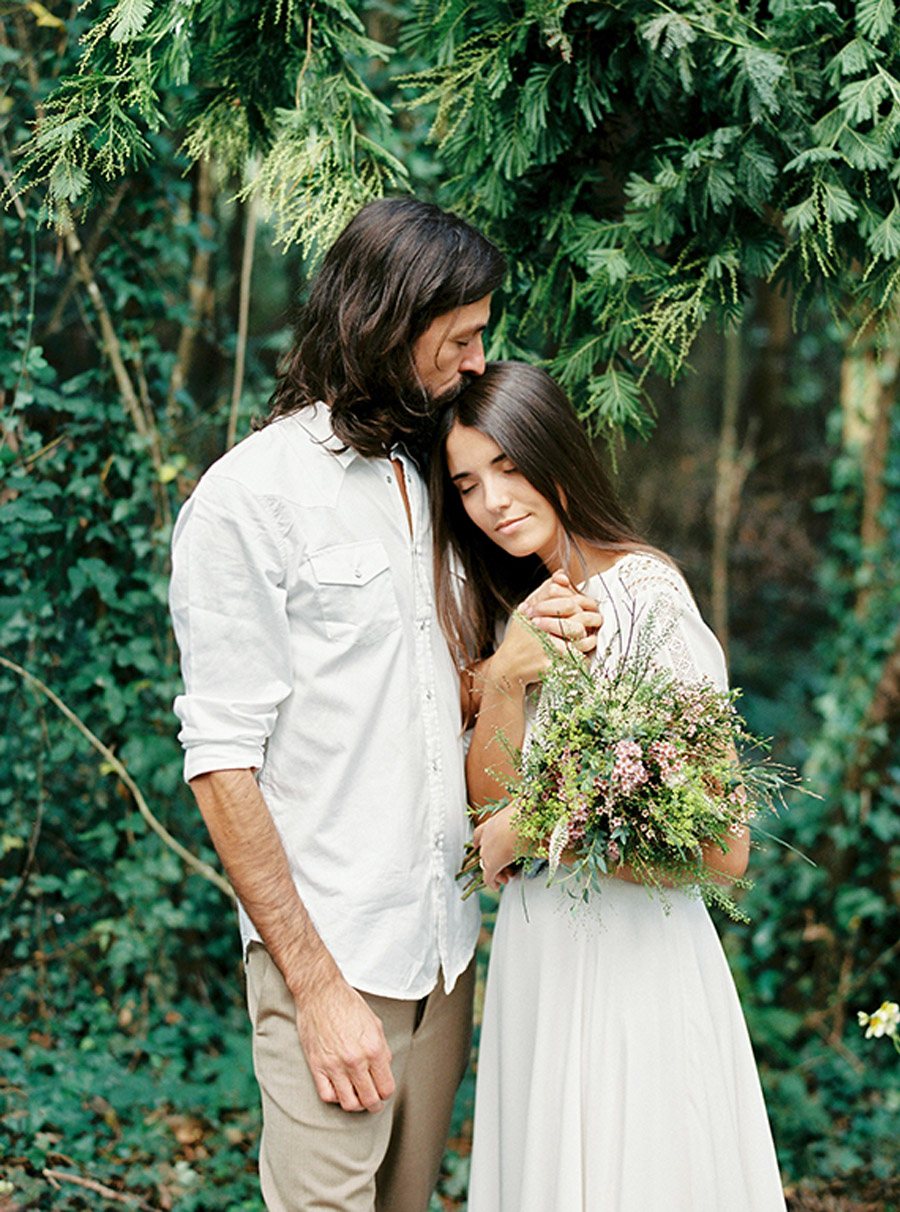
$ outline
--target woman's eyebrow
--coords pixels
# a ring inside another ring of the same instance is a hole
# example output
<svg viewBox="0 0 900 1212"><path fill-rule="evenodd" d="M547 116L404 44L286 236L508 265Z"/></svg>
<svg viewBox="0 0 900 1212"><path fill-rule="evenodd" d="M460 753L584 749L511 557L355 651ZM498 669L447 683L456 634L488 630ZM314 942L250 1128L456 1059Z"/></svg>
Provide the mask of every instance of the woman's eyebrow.
<svg viewBox="0 0 900 1212"><path fill-rule="evenodd" d="M474 473L467 471L461 471L450 477L451 482L455 482L460 479L473 476ZM493 466L501 462L509 461L505 453L501 452L491 460L489 465Z"/></svg>

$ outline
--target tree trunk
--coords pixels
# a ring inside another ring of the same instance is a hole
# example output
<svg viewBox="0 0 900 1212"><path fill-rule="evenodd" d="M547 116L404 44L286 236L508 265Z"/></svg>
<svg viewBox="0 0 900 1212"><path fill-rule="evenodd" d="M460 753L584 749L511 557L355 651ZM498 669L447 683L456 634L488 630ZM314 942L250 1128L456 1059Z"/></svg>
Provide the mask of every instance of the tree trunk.
<svg viewBox="0 0 900 1212"><path fill-rule="evenodd" d="M729 548L741 492L751 462L749 447L741 449L738 444L738 418L741 395L741 336L739 327L734 327L725 334L725 356L721 423L716 464L716 476L713 507L713 535L711 581L711 612L713 629L721 644L727 660L729 645Z"/></svg>
<svg viewBox="0 0 900 1212"><path fill-rule="evenodd" d="M871 582L879 557L879 549L885 537L881 515L886 493L885 479L887 467L892 410L898 386L900 327L900 317L894 315L888 329L888 335L880 340L864 336L846 350L841 369L840 398L844 449L859 461L862 484L860 532L864 562L856 604L856 616L864 617L872 593Z"/></svg>
<svg viewBox="0 0 900 1212"><path fill-rule="evenodd" d="M202 158L197 165L197 194L196 207L199 239L193 255L188 293L189 301L189 317L180 333L175 362L170 378L167 401L167 416L171 422L179 411L177 398L188 379L197 336L204 318L212 307L210 280L211 250L213 230L213 204L214 198L211 162Z"/></svg>

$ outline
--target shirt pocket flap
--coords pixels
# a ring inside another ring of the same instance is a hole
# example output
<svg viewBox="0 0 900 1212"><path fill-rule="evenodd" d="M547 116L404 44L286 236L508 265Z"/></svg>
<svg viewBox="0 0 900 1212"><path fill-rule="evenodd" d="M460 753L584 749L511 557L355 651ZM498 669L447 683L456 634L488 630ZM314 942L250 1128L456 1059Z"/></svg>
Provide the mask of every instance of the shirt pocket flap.
<svg viewBox="0 0 900 1212"><path fill-rule="evenodd" d="M309 561L316 579L320 585L337 585L358 586L365 585L380 573L388 569L389 563L387 553L381 543L373 541L339 545L309 555Z"/></svg>

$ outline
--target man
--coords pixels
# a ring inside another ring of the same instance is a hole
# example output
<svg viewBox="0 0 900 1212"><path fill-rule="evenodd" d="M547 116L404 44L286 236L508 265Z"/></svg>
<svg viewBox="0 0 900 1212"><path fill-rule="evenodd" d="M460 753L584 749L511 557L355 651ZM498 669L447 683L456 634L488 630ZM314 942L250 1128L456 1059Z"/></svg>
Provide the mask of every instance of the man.
<svg viewBox="0 0 900 1212"><path fill-rule="evenodd" d="M454 884L467 834L458 672L438 627L433 598L428 513L422 481L407 448L426 437L435 411L484 368L482 336L505 262L484 236L453 215L411 198L373 202L358 213L325 256L300 321L297 341L283 368L268 422L209 469L179 517L173 542L172 615L182 657L185 693L176 700L188 780L239 899L256 1072L264 1108L259 1171L267 1208L281 1212L327 1207L348 1212L425 1212L436 1179L458 1082L468 1058L477 909Z"/></svg>

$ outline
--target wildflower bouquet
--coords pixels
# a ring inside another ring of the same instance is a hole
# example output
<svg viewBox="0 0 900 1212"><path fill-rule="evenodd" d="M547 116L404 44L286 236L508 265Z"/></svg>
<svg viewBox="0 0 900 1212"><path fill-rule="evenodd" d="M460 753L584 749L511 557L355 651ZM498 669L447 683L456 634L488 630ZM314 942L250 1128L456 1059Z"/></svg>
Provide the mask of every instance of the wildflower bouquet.
<svg viewBox="0 0 900 1212"><path fill-rule="evenodd" d="M489 806L490 811L513 806L511 822L521 841L521 860L546 859L550 881L564 882L574 897L585 900L600 887L599 879L626 864L639 882L664 893L666 888L689 889L718 905L734 920L746 920L732 897L733 888L748 886L745 880L726 878L708 866L703 854L716 846L723 852L758 812L780 805L791 773L763 761L750 762L748 755L764 743L748 731L735 706L739 691L722 692L707 682L686 683L653 666L650 659L622 661L598 678L575 653L553 657L544 679L534 726L522 753L513 753L517 774L506 797ZM464 896L483 885L476 851L470 850L460 875L470 876Z"/></svg>

